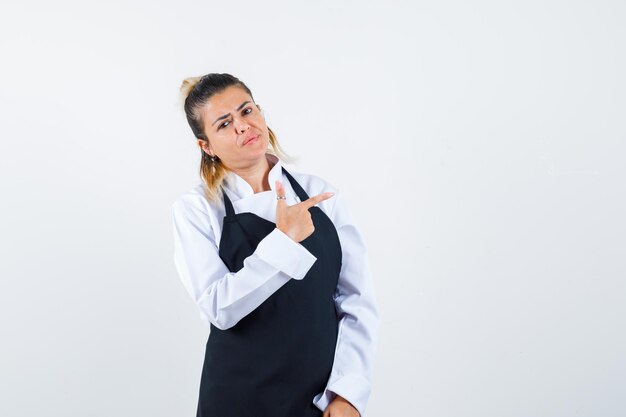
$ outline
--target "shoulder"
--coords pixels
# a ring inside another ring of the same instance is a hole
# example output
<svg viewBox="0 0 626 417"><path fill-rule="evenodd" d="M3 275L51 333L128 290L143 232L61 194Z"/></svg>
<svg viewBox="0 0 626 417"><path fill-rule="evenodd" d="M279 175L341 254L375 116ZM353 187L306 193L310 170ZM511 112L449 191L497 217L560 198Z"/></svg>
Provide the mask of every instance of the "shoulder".
<svg viewBox="0 0 626 417"><path fill-rule="evenodd" d="M199 214L209 215L216 210L216 203L212 203L207 200L204 190L205 190L205 185L200 182L185 192L176 197L172 204L172 211L174 215L183 215L195 213L201 213Z"/></svg>

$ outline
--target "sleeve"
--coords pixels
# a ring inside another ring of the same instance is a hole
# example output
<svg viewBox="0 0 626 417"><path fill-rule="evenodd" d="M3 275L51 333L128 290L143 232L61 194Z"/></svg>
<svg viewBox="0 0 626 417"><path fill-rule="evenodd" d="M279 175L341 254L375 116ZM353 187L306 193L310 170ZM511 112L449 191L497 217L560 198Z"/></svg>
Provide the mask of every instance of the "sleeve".
<svg viewBox="0 0 626 417"><path fill-rule="evenodd" d="M290 279L302 279L317 259L306 248L276 228L261 241L254 252L244 260L243 267L235 273L230 272L219 256L218 249L208 214L191 202L179 198L172 206L172 215L174 238L174 262L180 278L187 291L199 307L201 317L207 324L211 323L221 330L231 327L257 307Z"/></svg>
<svg viewBox="0 0 626 417"><path fill-rule="evenodd" d="M338 336L333 367L325 390L314 397L313 402L322 412L336 396L340 395L352 404L363 417L370 394L371 377L379 324L379 314L375 297L373 281L367 256L367 251L362 237L354 223L348 210L341 199L341 194L335 194L336 201L330 216L337 230L342 248L342 264L338 284L334 297L339 320Z"/></svg>

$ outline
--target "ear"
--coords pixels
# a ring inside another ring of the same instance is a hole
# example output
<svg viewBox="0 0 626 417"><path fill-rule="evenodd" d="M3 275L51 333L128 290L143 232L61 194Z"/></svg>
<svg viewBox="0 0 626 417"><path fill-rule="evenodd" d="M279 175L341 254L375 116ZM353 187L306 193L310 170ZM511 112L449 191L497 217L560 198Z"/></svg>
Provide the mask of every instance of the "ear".
<svg viewBox="0 0 626 417"><path fill-rule="evenodd" d="M211 156L214 156L214 154L212 150L208 141L202 139L198 139L197 141L199 146L201 149L201 150L205 152Z"/></svg>

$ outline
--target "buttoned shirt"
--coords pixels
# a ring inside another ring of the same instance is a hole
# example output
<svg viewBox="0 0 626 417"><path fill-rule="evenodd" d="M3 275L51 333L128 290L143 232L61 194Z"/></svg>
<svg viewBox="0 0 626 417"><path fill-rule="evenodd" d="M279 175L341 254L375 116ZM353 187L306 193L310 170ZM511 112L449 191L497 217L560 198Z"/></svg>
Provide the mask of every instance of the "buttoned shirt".
<svg viewBox="0 0 626 417"><path fill-rule="evenodd" d="M230 272L218 254L225 209L222 201L209 201L204 195L204 183L199 183L176 199L172 206L174 241L174 262L183 285L198 307L200 317L208 326L212 324L219 329L228 329L256 308L290 279L302 280L317 259L306 248L275 227L258 245L254 252L244 260L243 266L238 272ZM373 361L378 329L379 316L366 247L362 237L339 190L318 176L289 171L310 197L330 190L336 195L317 204L333 223L337 231L342 251L342 265L334 297L339 323L333 367L325 389L311 400L322 412L338 394L349 401L363 417L370 394ZM287 205L298 204L300 200L282 170L282 162L275 155L267 154L268 160L272 166L268 175L270 190L256 193L243 178L231 171L227 173L223 185L236 213L251 212L271 222L276 222L276 202L275 181L280 180L284 186Z"/></svg>

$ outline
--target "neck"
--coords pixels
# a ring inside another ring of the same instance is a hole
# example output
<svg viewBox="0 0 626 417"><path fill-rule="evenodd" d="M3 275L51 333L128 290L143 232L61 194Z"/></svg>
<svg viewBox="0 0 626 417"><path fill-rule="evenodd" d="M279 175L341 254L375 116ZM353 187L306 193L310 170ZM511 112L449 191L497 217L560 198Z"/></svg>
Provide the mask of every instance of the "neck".
<svg viewBox="0 0 626 417"><path fill-rule="evenodd" d="M269 183L268 177L271 166L267 158L265 156L251 166L232 168L233 173L234 172L246 181L251 187L255 193L271 190Z"/></svg>

